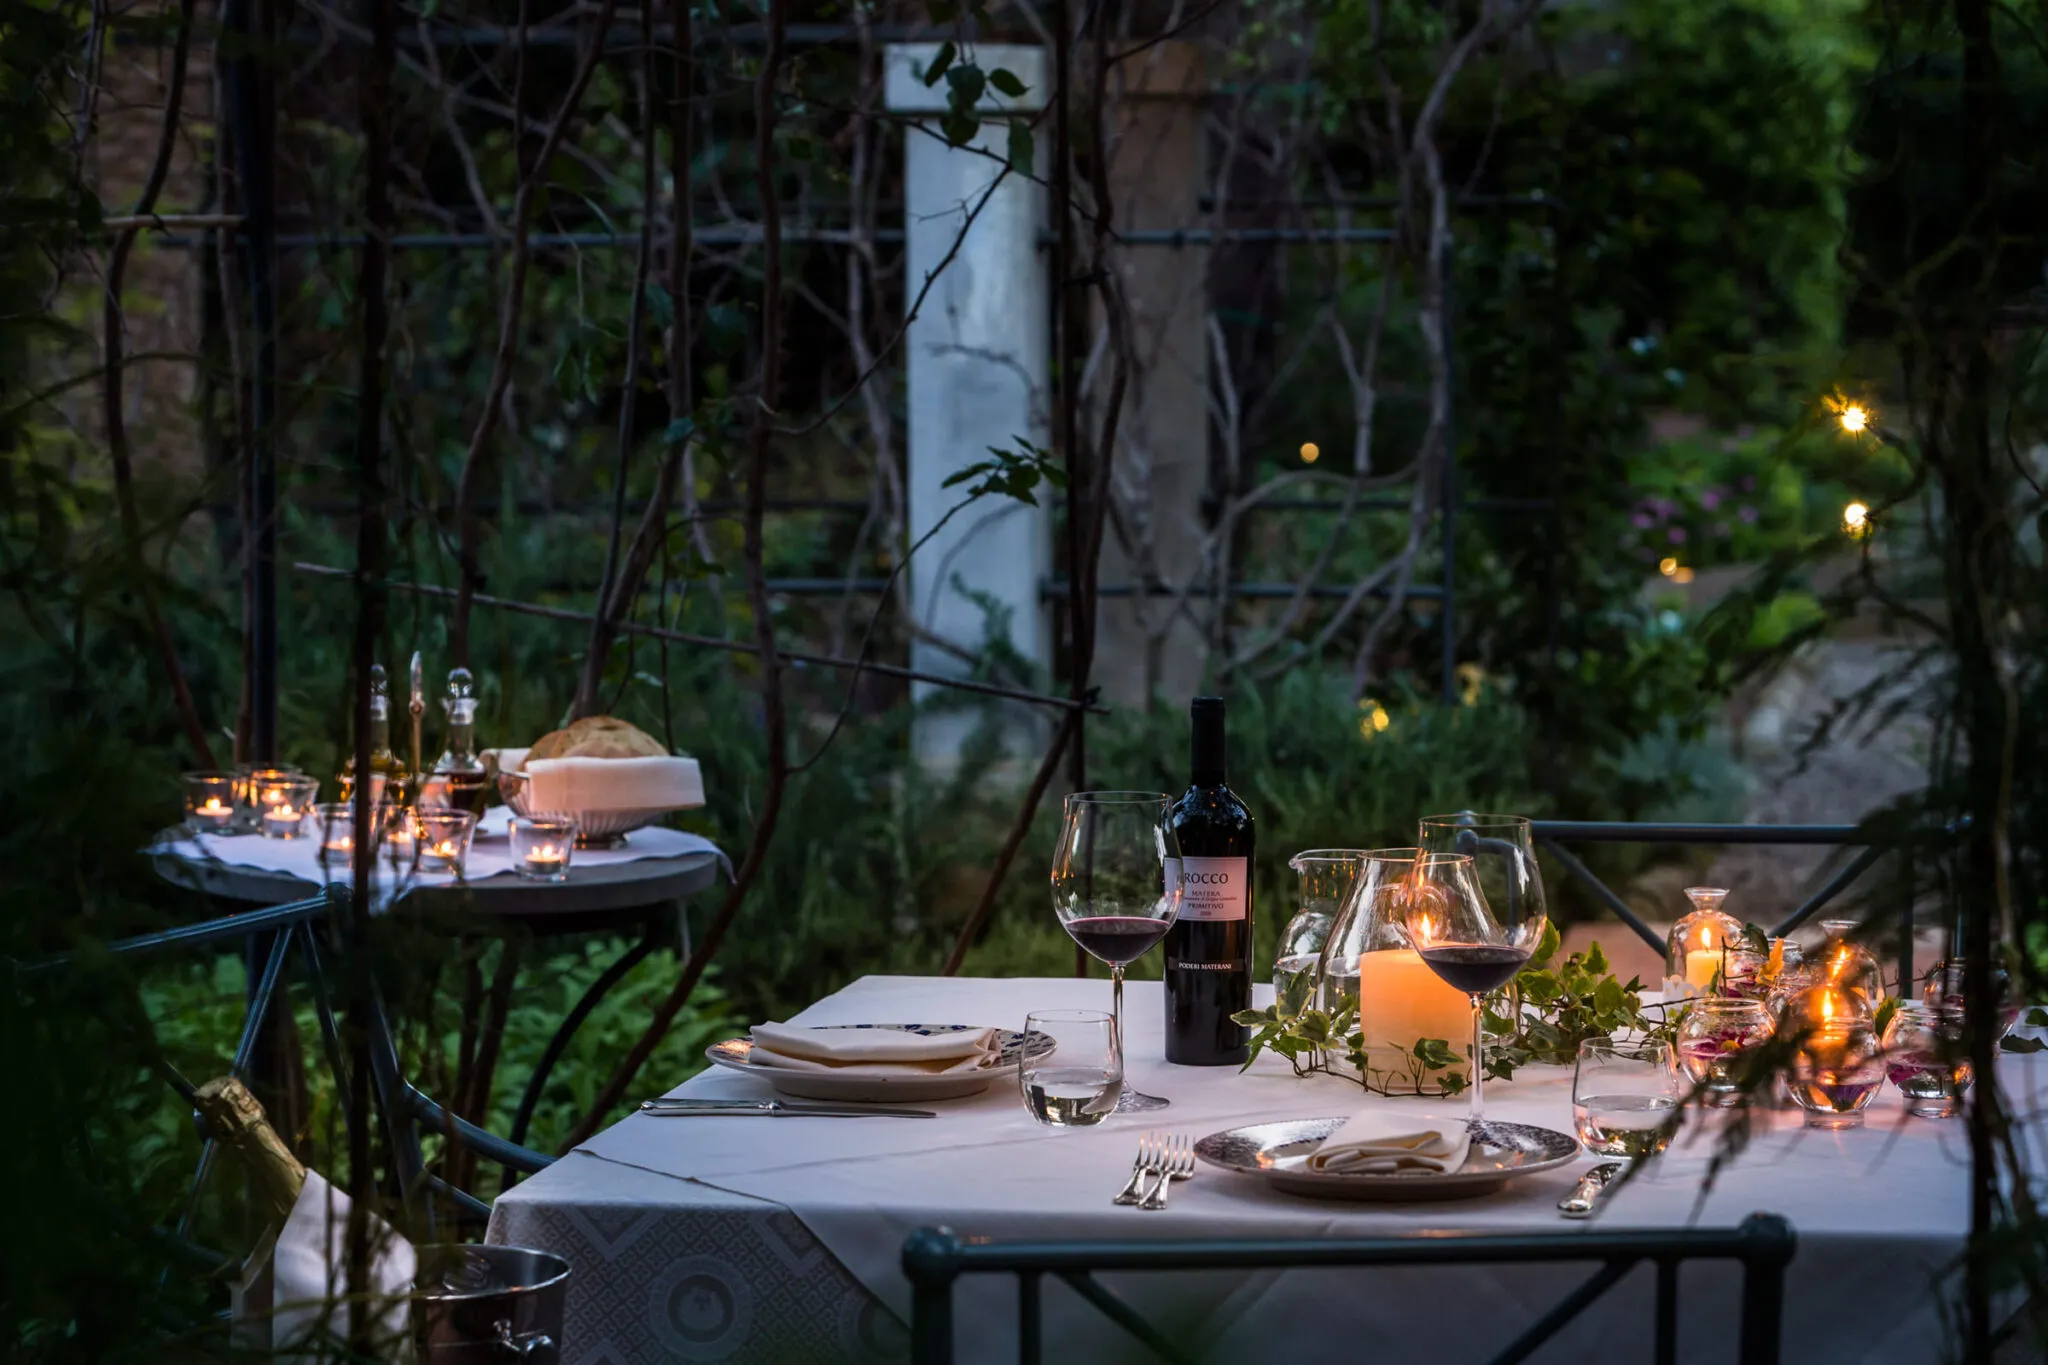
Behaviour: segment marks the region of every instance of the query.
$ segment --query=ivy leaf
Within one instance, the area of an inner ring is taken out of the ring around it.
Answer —
[[[1609,964],[1598,942],[1594,940],[1583,957],[1583,969],[1590,973],[1604,975],[1609,971]]]
[[[1004,96],[1013,99],[1021,99],[1030,88],[1008,69],[999,67],[988,73],[988,84]]]
[[[941,45],[930,64],[923,74],[923,82],[927,88],[934,87],[946,74],[957,56],[957,50],[954,43],[949,40]]]

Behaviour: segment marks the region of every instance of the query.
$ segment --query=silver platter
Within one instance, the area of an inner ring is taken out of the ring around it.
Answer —
[[[1303,1161],[1348,1120],[1341,1118],[1312,1118],[1251,1125],[1206,1135],[1195,1144],[1196,1155],[1210,1165],[1262,1179],[1273,1188],[1292,1194],[1328,1199],[1401,1202],[1469,1198],[1493,1192],[1515,1178],[1570,1164],[1580,1153],[1579,1143],[1568,1134],[1530,1125],[1485,1121],[1485,1143],[1475,1142],[1462,1168],[1446,1173],[1421,1170],[1380,1173],[1319,1173],[1308,1170]]]

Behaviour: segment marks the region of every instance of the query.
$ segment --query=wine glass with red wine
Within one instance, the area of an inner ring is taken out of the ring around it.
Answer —
[[[1483,1002],[1486,995],[1508,984],[1531,958],[1542,937],[1546,920],[1539,897],[1510,898],[1501,909],[1492,908],[1481,888],[1472,855],[1419,852],[1414,865],[1409,893],[1403,899],[1403,926],[1413,948],[1438,977],[1469,996],[1472,1009],[1470,1130],[1475,1141],[1486,1142],[1482,1100],[1483,1049]]]
[[[1079,792],[1066,797],[1063,823],[1050,877],[1053,905],[1064,929],[1084,951],[1109,965],[1113,983],[1113,1013],[1118,1047],[1122,1048],[1122,990],[1125,966],[1161,942],[1178,915],[1181,894],[1177,879],[1169,881],[1168,868],[1178,867],[1179,845],[1167,819],[1171,798],[1161,793],[1130,791]],[[1138,1093],[1127,1083],[1117,1104],[1119,1113],[1166,1108],[1167,1099]]]

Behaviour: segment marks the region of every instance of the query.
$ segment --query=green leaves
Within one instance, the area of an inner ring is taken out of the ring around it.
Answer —
[[[1041,481],[1061,490],[1066,486],[1066,474],[1052,453],[1019,437],[1019,450],[1011,451],[988,446],[991,459],[977,462],[958,471],[944,480],[941,487],[951,488],[966,483],[970,499],[996,494],[1034,506],[1038,505],[1035,490]]]
[[[1019,99],[1028,93],[1029,88],[1016,75],[1005,68],[997,68],[988,74],[988,83],[1001,94],[1012,99]]]

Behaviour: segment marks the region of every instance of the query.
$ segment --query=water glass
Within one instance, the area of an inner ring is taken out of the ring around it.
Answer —
[[[1581,1042],[1572,1086],[1576,1135],[1590,1152],[1636,1158],[1662,1153],[1672,1138],[1682,1094],[1675,1054],[1669,1044],[1648,1041],[1622,1042],[1602,1038]]]
[[[1019,1072],[1021,1094],[1027,1111],[1041,1123],[1066,1127],[1096,1125],[1116,1109],[1124,1079],[1123,1056],[1113,1017],[1106,1012],[1083,1010],[1050,1010],[1030,1013],[1025,1022],[1025,1057]]]
[[[423,870],[462,874],[478,818],[468,810],[441,809],[414,811],[412,817],[417,846],[416,860]]]
[[[1960,1010],[1905,1000],[1882,1034],[1887,1074],[1904,1099],[1908,1113],[1929,1118],[1946,1118],[1958,1115],[1973,1074],[1963,1048],[1963,1022]]]
[[[528,815],[512,817],[509,827],[510,853],[515,874],[528,880],[556,883],[566,881],[577,834],[577,819],[573,814],[554,812],[536,812]]]
[[[1691,1003],[1678,1030],[1677,1054],[1690,1078],[1704,1089],[1708,1107],[1725,1108],[1740,1103],[1740,1068],[1745,1055],[1772,1035],[1772,1020],[1763,1003],[1749,999],[1707,997]]]
[[[189,832],[196,836],[203,834],[225,835],[236,832],[238,802],[236,777],[232,772],[198,771],[181,774],[184,821]]]

